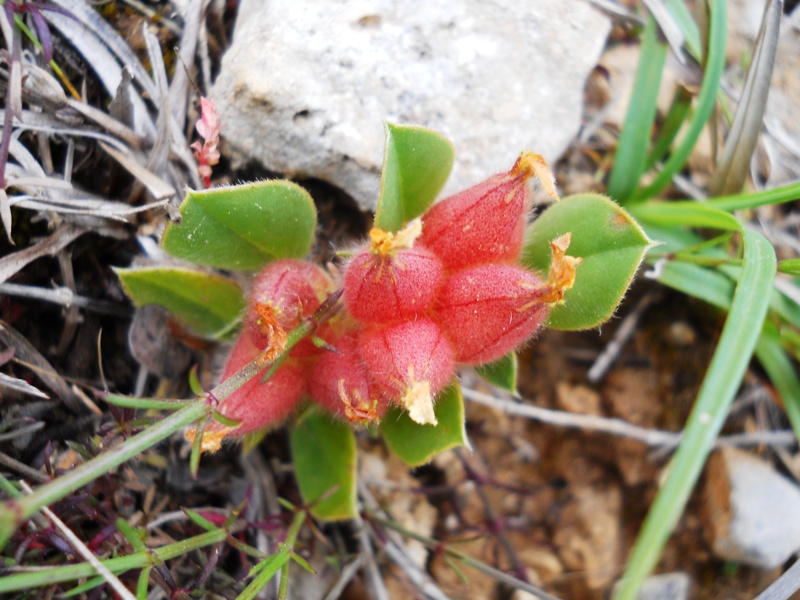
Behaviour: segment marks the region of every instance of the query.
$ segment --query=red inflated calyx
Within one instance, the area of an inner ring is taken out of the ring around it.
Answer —
[[[552,175],[542,157],[533,153],[523,153],[509,172],[496,175],[486,181],[445,199],[434,205],[423,218],[423,229],[420,242],[438,255],[446,269],[452,271],[480,264],[512,262],[518,260],[522,248],[527,214],[531,203],[529,187],[526,182],[536,175],[549,195],[557,198]]]
[[[356,254],[346,268],[344,279],[344,302],[350,313],[359,321],[366,324],[388,323],[421,313],[430,307],[440,286],[443,271],[441,263],[437,256],[425,247],[412,245],[419,232],[419,219],[400,232],[393,234],[374,228],[370,233],[371,243]]]
[[[241,422],[234,429],[212,418],[203,432],[203,450],[216,451],[224,437],[240,437],[256,431],[276,427],[288,418],[298,405],[305,390],[306,377],[302,363],[296,359],[288,358],[271,378],[262,384],[260,380],[266,369],[251,378],[241,387],[220,402],[217,411],[226,418]],[[232,349],[223,372],[223,380],[230,377],[261,354],[262,350],[253,343],[247,334],[241,336]]]
[[[298,326],[303,318],[310,316],[333,290],[333,285],[327,274],[319,266],[306,261],[285,259],[270,263],[259,273],[251,289],[246,326],[247,333],[258,348],[265,349],[276,342],[276,337],[285,339],[285,334]],[[315,348],[309,340],[302,340],[291,353],[295,356],[307,355],[314,352]]]
[[[552,305],[560,301],[565,293],[574,283],[575,271],[581,260],[565,255],[570,242],[570,234],[566,234],[550,243],[553,255],[547,280],[543,281],[538,275],[519,266],[498,264],[472,267],[452,274],[442,288],[435,309],[440,324],[452,344],[457,362],[467,364],[483,364],[500,358],[508,352],[517,348],[532,336],[544,321]]]
[[[453,351],[440,326],[430,318],[422,316],[387,326],[369,328],[362,333],[359,346],[362,358],[367,366],[372,380],[379,391],[393,402],[406,408],[411,418],[418,423],[437,424],[433,411],[433,397],[450,382],[455,373]]]
[[[356,423],[376,422],[385,412],[388,403],[372,384],[367,367],[361,356],[358,346],[358,332],[352,331],[342,337],[333,344],[335,351],[326,352],[312,370],[309,380],[309,392],[312,399],[334,414]]]
[[[546,288],[542,281],[534,274],[514,265],[482,265],[457,272],[448,279],[440,295],[436,310],[441,325],[452,343],[457,361],[466,364],[480,364],[498,359],[524,342],[533,335],[546,317],[549,307],[542,299]]]

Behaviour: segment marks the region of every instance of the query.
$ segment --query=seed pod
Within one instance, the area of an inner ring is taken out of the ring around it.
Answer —
[[[305,374],[301,363],[296,359],[288,358],[270,379],[262,384],[260,380],[265,371],[260,372],[232,394],[221,402],[217,409],[223,416],[242,422],[234,429],[229,432],[225,425],[215,420],[211,421],[206,429],[206,435],[224,431],[224,436],[242,436],[255,431],[279,425],[293,412],[305,390]],[[248,335],[242,335],[233,348],[224,369],[223,380],[231,376],[259,355],[262,350],[255,346]]]
[[[453,347],[456,362],[467,364],[481,364],[495,360],[522,344],[533,335],[546,318],[550,305],[544,298],[553,291],[534,274],[520,267],[509,265],[482,265],[457,272],[447,280],[441,292],[435,309],[441,325]]]
[[[423,218],[423,229],[420,242],[439,256],[446,270],[452,271],[480,264],[514,262],[519,258],[522,249],[526,218],[531,202],[527,180],[536,175],[550,195],[557,198],[551,173],[541,156],[531,153],[523,153],[509,172],[495,175],[486,181],[436,203]]]
[[[345,273],[344,286],[344,301],[347,308],[358,321],[367,324],[378,324],[406,318],[423,312],[431,305],[440,286],[442,275],[442,266],[435,254],[423,247],[401,249],[392,255],[377,253],[368,248],[356,255],[349,264]]]
[[[437,424],[433,409],[433,396],[444,388],[451,380],[455,372],[452,349],[438,324],[430,318],[422,316],[391,325],[371,328],[362,333],[360,341],[361,354],[369,370],[370,376],[378,390],[392,401],[408,409],[410,418],[419,423]]]
[[[358,332],[350,332],[333,344],[338,352],[326,352],[312,370],[309,380],[309,393],[313,400],[334,414],[355,423],[364,423],[378,421],[388,407],[385,401],[376,391],[370,380],[366,365],[362,359],[358,347]]]
[[[324,270],[311,262],[286,259],[269,263],[256,278],[251,291],[245,328],[253,342],[260,350],[274,344],[288,332],[297,327],[302,319],[311,315],[333,289],[333,284]],[[303,340],[292,352],[292,356],[304,356],[314,353],[316,349],[309,340]]]

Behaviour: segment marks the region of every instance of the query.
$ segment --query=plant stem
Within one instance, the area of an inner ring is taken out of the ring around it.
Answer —
[[[224,541],[229,533],[223,529],[218,529],[197,536],[155,549],[150,549],[125,556],[102,561],[103,565],[114,574],[121,574],[131,569],[142,568],[183,555],[200,548]],[[90,563],[76,564],[28,571],[14,574],[0,578],[0,593],[23,590],[95,576],[96,572]]]
[[[60,477],[39,487],[31,494],[22,498],[7,501],[0,506],[0,547],[4,547],[10,537],[21,523],[45,506],[57,501],[161,441],[187,425],[210,413],[211,409],[204,398],[196,401],[129,439],[110,451],[103,453]]]
[[[306,515],[305,511],[298,511],[295,515],[288,531],[285,543],[289,548],[293,548],[299,534],[300,529],[305,521]],[[286,562],[281,568],[279,589],[278,594],[278,600],[285,600],[288,594],[289,568],[289,562]]]

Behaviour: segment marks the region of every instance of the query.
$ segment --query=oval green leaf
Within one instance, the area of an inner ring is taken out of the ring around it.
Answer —
[[[476,367],[476,373],[489,382],[498,387],[517,394],[518,372],[518,358],[516,352],[512,351],[499,359],[495,361]]]
[[[543,273],[548,271],[551,258],[550,241],[568,232],[573,233],[567,255],[583,258],[582,264],[578,267],[574,287],[566,292],[563,303],[553,308],[547,326],[564,330],[580,330],[599,326],[610,318],[621,301],[647,250],[652,244],[641,228],[626,211],[604,196],[593,194],[581,194],[565,198],[549,207],[528,229],[523,261],[526,265]]]
[[[437,454],[451,448],[468,444],[465,429],[464,407],[460,386],[455,379],[452,384],[438,395],[434,410],[439,425],[421,425],[412,421],[404,410],[397,408],[390,409],[383,418],[380,428],[384,438],[391,450],[402,460],[410,466],[419,466],[427,463]]]
[[[117,268],[115,271],[123,285],[125,291],[137,307],[149,304],[158,304],[169,310],[177,321],[199,336],[214,339],[227,339],[232,333],[245,306],[245,301],[241,289],[234,282],[221,276],[175,267],[147,267],[143,268]]]
[[[356,445],[355,436],[350,426],[315,408],[311,408],[302,414],[290,429],[290,442],[296,477],[301,494],[312,515],[321,520],[332,521],[356,518],[358,514],[356,502]]]
[[[278,258],[304,258],[310,250],[316,226],[316,210],[310,195],[300,186],[285,180],[259,182],[201,191],[190,190],[180,208],[182,219],[180,224],[168,224],[162,240],[163,248],[172,255],[190,262],[221,268],[253,271]]]
[[[395,232],[402,228],[407,222],[423,214],[432,204],[446,182],[453,165],[454,151],[452,144],[442,135],[423,127],[394,125],[389,123],[387,127],[386,139],[380,191],[375,220],[375,226],[386,231]]]

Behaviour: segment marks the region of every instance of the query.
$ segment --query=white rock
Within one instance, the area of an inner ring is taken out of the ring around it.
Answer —
[[[424,125],[446,134],[456,146],[456,164],[446,192],[455,191],[509,168],[521,150],[534,150],[553,163],[580,129],[584,80],[596,63],[609,31],[609,20],[584,0],[537,0],[533,2],[462,0],[440,1],[342,0],[241,0],[232,46],[223,58],[222,69],[212,91],[222,122],[223,151],[243,160],[256,159],[269,169],[295,176],[321,178],[345,190],[365,208],[375,208],[384,143],[383,121]]]
[[[691,580],[688,574],[683,572],[677,572],[650,576],[644,582],[636,600],[687,600],[689,595]]]
[[[800,488],[777,472],[767,463],[746,452],[732,448],[724,448],[713,456],[708,465],[705,490],[705,507],[708,517],[708,532],[714,553],[720,558],[766,569],[776,569],[800,548]]]

